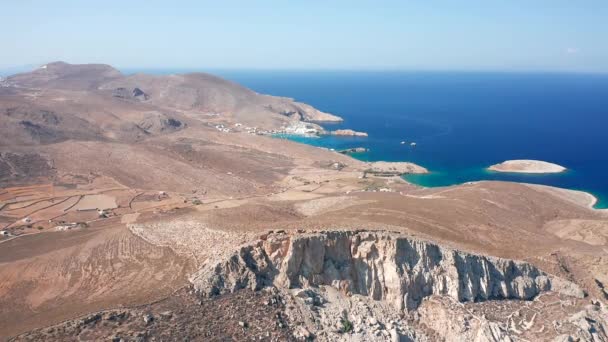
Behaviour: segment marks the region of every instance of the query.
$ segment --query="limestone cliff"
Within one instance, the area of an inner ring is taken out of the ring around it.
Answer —
[[[415,310],[424,298],[434,295],[446,296],[461,302],[483,301],[490,299],[512,299],[531,300],[542,292],[550,290],[572,296],[581,297],[585,295],[577,285],[544,273],[529,263],[473,254],[444,247],[428,242],[412,239],[400,234],[362,231],[335,231],[294,235],[270,233],[254,243],[242,246],[226,260],[216,260],[192,276],[191,280],[197,290],[205,295],[215,295],[245,288],[258,289],[272,285],[282,288],[291,288],[329,285],[349,294],[360,294],[385,302],[400,310]]]

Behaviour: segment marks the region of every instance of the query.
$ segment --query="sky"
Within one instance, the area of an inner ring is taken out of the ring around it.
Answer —
[[[270,69],[421,70],[456,70],[608,72],[608,0],[452,0],[438,1],[378,0],[372,1],[346,0],[184,0],[162,1],[150,0],[106,1],[56,0],[0,0],[0,68],[28,65],[38,65],[58,60],[74,63],[105,63],[121,68]]]

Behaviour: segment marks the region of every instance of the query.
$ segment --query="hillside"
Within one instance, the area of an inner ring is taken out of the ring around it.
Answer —
[[[18,110],[32,112],[28,121],[37,126],[10,127],[33,136],[42,135],[44,143],[56,133],[58,139],[62,139],[62,133],[53,131],[64,128],[57,122],[48,122],[35,118],[37,112],[46,110],[56,115],[72,115],[93,124],[100,130],[107,130],[106,137],[129,138],[150,132],[139,126],[148,111],[164,117],[184,115],[196,120],[204,120],[214,115],[215,121],[234,120],[248,126],[263,128],[269,130],[288,125],[293,121],[340,121],[339,117],[322,112],[310,106],[290,99],[260,94],[232,82],[204,73],[159,76],[139,74],[125,75],[108,65],[74,65],[61,62],[45,64],[34,71],[7,77],[2,83],[2,94],[12,99],[15,103],[5,104],[4,111]],[[25,99],[35,99],[38,106],[31,109],[21,103]],[[70,125],[72,120],[64,120],[64,125]],[[79,138],[71,134],[66,134],[70,138]],[[84,106],[87,113],[81,113]],[[123,112],[130,112],[128,117]],[[64,127],[68,132],[71,127]]]
[[[442,188],[421,188],[403,181],[401,174],[430,172],[413,163],[361,162],[338,152],[270,137],[291,125],[318,128],[312,121],[340,119],[291,99],[260,94],[232,82],[202,73],[179,75],[125,75],[107,65],[74,65],[58,62],[3,80],[0,92],[0,337],[21,340],[205,340],[433,341],[450,340],[502,341],[525,340],[607,340],[608,215],[589,206],[594,197],[582,192],[507,182],[474,182]]]

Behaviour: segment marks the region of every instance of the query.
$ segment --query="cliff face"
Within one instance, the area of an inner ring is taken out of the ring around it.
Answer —
[[[472,254],[443,247],[427,242],[410,239],[400,234],[369,232],[324,232],[294,236],[283,234],[270,234],[255,243],[242,247],[226,260],[218,261],[199,271],[191,280],[197,290],[206,295],[215,295],[244,288],[259,289],[265,286],[273,285],[282,288],[291,288],[327,285],[334,287],[345,293],[364,295],[387,303],[400,310],[415,310],[424,298],[433,295],[447,296],[461,302],[482,301],[489,299],[513,299],[530,300],[542,292],[552,290],[563,294],[580,297],[585,294],[574,284],[546,274],[529,263]]]

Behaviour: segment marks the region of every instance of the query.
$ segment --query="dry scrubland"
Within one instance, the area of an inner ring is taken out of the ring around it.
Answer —
[[[266,340],[377,341],[413,339],[423,341],[452,340],[607,340],[608,214],[590,208],[593,198],[582,192],[513,183],[478,182],[443,188],[423,189],[404,182],[398,174],[427,171],[410,163],[362,163],[343,154],[268,137],[268,133],[294,127],[319,128],[308,121],[339,119],[293,100],[257,94],[235,84],[204,74],[157,76],[140,75],[124,76],[109,66],[54,63],[42,69],[8,78],[0,83],[0,253],[0,336],[20,340]]]

